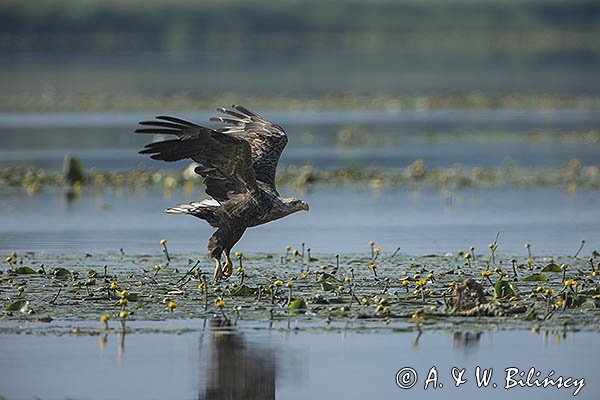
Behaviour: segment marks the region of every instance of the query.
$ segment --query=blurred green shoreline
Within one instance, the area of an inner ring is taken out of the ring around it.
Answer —
[[[565,165],[554,168],[522,168],[515,166],[498,167],[494,168],[468,167],[458,164],[450,168],[428,168],[423,160],[418,159],[405,168],[383,169],[377,168],[349,167],[332,170],[318,169],[310,165],[300,166],[284,166],[279,168],[277,176],[277,185],[299,190],[311,190],[317,185],[366,185],[376,190],[388,187],[404,187],[408,188],[433,187],[449,194],[453,191],[469,188],[516,187],[521,188],[551,187],[563,189],[568,192],[575,192],[579,190],[600,190],[600,167],[595,165],[585,166],[575,158]],[[189,194],[203,187],[202,178],[193,172],[195,163],[182,170],[149,169],[111,172],[93,169],[84,172],[78,161],[71,160],[71,165],[62,172],[24,166],[14,166],[0,169],[0,188],[7,190],[24,190],[31,196],[47,188],[60,187],[68,187],[76,194],[83,186],[99,189],[126,188],[136,191],[143,191],[149,189],[163,189],[167,192],[181,190]]]
[[[319,1],[278,1],[206,0],[202,1],[132,0],[39,0],[32,2],[5,0],[0,3],[0,50],[35,50],[39,49],[112,51],[121,49],[160,50],[220,49],[336,47],[395,48],[518,49],[595,49],[600,9],[597,2],[588,0],[564,1],[449,0],[359,1],[355,0]]]
[[[519,109],[600,109],[600,80],[597,73],[600,62],[600,4],[596,1],[405,0],[401,1],[379,0],[366,2],[355,0],[320,1],[164,0],[41,0],[33,2],[7,0],[0,2],[0,91],[0,112],[145,110],[170,110],[189,111],[236,103],[272,110],[306,110]]]

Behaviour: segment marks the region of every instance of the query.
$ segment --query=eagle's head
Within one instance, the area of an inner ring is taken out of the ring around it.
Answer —
[[[309,204],[306,202],[302,200],[293,198],[284,198],[283,201],[284,203],[291,213],[299,211],[309,211]]]

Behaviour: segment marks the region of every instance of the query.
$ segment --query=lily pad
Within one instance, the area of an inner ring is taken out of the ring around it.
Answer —
[[[529,321],[536,321],[538,318],[538,314],[536,310],[535,309],[531,309],[531,311],[525,316],[524,320]]]
[[[5,307],[5,311],[19,311],[24,313],[27,312],[28,308],[29,301],[25,300],[18,300],[9,304]]]
[[[337,285],[333,286],[337,281],[335,277],[332,275],[327,273],[323,273],[316,282],[320,283],[321,287],[324,291],[332,291]]]
[[[71,275],[71,273],[68,269],[60,267],[58,268],[57,268],[52,271],[52,275],[56,277],[60,277],[64,278],[72,276]]]
[[[600,299],[588,298],[581,306],[582,309],[596,309],[600,308]]]
[[[125,296],[128,301],[132,301],[135,302],[139,301],[139,295],[135,293],[130,293],[126,296]]]
[[[562,272],[562,269],[557,264],[551,263],[547,265],[542,269],[542,272],[554,272],[558,273]]]
[[[567,307],[574,308],[580,307],[581,306],[585,303],[588,298],[586,296],[579,294],[574,296],[570,294],[568,294],[565,300]]]
[[[329,273],[324,272],[320,274],[318,281],[319,282],[327,280],[328,281],[332,280],[336,280],[335,276]],[[325,266],[327,267],[322,267],[324,268],[329,267],[331,266]]]
[[[522,279],[525,281],[546,281],[549,279],[543,274],[534,274]]]
[[[292,301],[288,307],[288,308],[292,314],[303,314],[305,313],[307,309],[307,305],[304,299],[297,299],[293,301]]]
[[[334,297],[330,299],[328,299],[328,303],[331,304],[340,304],[347,303],[347,301],[340,297]]]
[[[500,280],[495,283],[494,288],[494,297],[496,298],[500,298],[511,297],[516,295],[516,292],[514,288],[511,283],[508,282],[503,280]]]
[[[240,286],[234,286],[230,291],[230,295],[235,296],[254,296],[256,291],[256,290],[246,285],[242,285]]]
[[[26,267],[19,267],[15,268],[15,272],[18,274],[35,274],[36,272],[35,270],[30,267],[24,266]]]
[[[329,301],[322,296],[318,294],[317,294],[312,301],[315,304],[329,304]]]

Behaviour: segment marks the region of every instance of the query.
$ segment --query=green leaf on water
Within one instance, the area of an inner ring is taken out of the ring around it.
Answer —
[[[547,265],[542,269],[542,272],[558,272],[558,273],[562,272],[562,269],[557,264],[551,263]]]
[[[572,301],[572,307],[579,307],[586,303],[587,297],[582,295],[577,295]]]
[[[335,276],[334,276],[331,274],[323,272],[324,273],[321,273],[317,282],[336,280]]]
[[[514,288],[509,282],[503,280],[499,280],[495,283],[494,288],[494,297],[497,298],[501,298],[510,297],[516,295],[516,292]]]
[[[528,321],[536,321],[538,318],[538,314],[536,310],[535,309],[531,309],[531,311],[525,316],[525,320]]]
[[[56,277],[63,277],[61,278],[69,277],[71,276],[71,272],[65,268],[61,267],[57,268],[56,268],[52,271],[52,275]]]
[[[30,267],[26,267],[26,266],[24,267],[19,267],[15,268],[15,272],[18,274],[34,274],[37,272]]]
[[[533,274],[523,279],[525,281],[546,281],[549,279],[543,274]]]
[[[235,286],[230,289],[230,295],[235,296],[254,296],[256,290],[249,287],[250,286],[244,285],[240,285],[242,286]]]
[[[581,306],[582,309],[596,309],[600,308],[600,299],[588,298]]]
[[[312,301],[315,304],[329,304],[329,301],[322,296],[323,295],[317,294]]]
[[[293,301],[292,301],[288,307],[288,308],[292,314],[303,314],[305,313],[307,309],[307,305],[304,299],[297,299]]]
[[[132,301],[135,302],[139,301],[139,295],[135,293],[129,293],[126,297],[128,301]]]
[[[322,273],[317,281],[319,284],[320,282],[321,288],[325,291],[330,291],[334,290],[334,284],[337,280],[334,276],[328,273]]]
[[[14,311],[27,312],[28,308],[29,301],[25,300],[18,300],[9,304],[5,307],[5,311]]]
[[[334,297],[328,300],[329,305],[330,304],[339,304],[348,303],[343,298],[339,297]]]

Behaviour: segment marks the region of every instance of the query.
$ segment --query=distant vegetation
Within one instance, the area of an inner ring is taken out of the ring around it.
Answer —
[[[597,108],[600,89],[600,5],[598,1],[481,0],[328,1],[162,0],[4,0],[0,2],[0,111],[112,110],[197,110],[234,102],[272,109],[421,109],[444,108]]]
[[[583,165],[579,159],[572,159],[567,164],[552,168],[522,168],[512,165],[497,168],[467,167],[457,164],[450,168],[428,167],[422,159],[417,159],[405,168],[387,169],[352,167],[330,170],[314,168],[310,165],[280,167],[277,176],[277,185],[290,187],[299,190],[312,190],[323,185],[368,185],[375,190],[391,187],[417,188],[428,187],[438,188],[445,196],[451,197],[453,192],[470,187],[485,188],[496,188],[519,187],[523,188],[548,187],[559,188],[569,193],[573,193],[580,189],[589,190],[600,190],[600,167],[593,165]],[[200,177],[193,172],[194,164],[183,170],[171,170],[141,169],[122,172],[101,171],[94,169],[84,173],[82,166],[78,166],[79,179],[72,177],[72,170],[67,164],[63,171],[57,171],[21,165],[0,168],[0,189],[7,190],[25,191],[30,195],[34,195],[46,189],[56,187],[70,187],[78,191],[83,185],[101,190],[115,188],[127,188],[133,191],[142,191],[154,188],[163,188],[168,194],[180,189],[189,196],[193,191],[204,187]]]
[[[317,47],[334,45],[368,47],[394,46],[439,47],[465,46],[465,42],[491,48],[560,46],[569,41],[578,47],[594,48],[600,24],[600,4],[596,1],[445,1],[441,0],[419,1],[253,1],[231,0],[226,1],[108,0],[39,0],[33,1],[5,0],[0,3],[0,49],[116,50],[120,49],[167,50],[277,46],[286,48]],[[504,35],[511,34],[528,34],[527,41]]]

